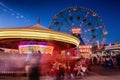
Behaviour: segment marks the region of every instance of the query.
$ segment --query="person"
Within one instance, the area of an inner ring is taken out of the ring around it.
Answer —
[[[120,69],[120,54],[116,56],[118,57],[116,58],[118,69]]]
[[[59,63],[59,69],[56,80],[63,80],[65,75],[66,64],[64,62],[60,62],[62,63]]]
[[[39,50],[37,54],[36,54],[33,52],[32,52],[29,54],[28,55],[26,59],[26,71],[27,75],[29,78],[29,80],[39,80],[40,72],[40,63],[41,55],[42,55],[40,51]]]
[[[31,68],[31,64],[30,61],[31,57],[33,54],[32,55],[33,51],[31,49],[27,55],[25,62],[25,69],[27,77],[30,79]]]
[[[93,57],[93,64],[96,65],[97,63],[97,58],[95,57]]]
[[[51,72],[52,76],[57,76],[59,69],[59,63],[56,59],[55,61],[52,65]]]

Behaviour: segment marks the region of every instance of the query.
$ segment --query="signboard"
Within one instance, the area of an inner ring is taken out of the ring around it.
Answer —
[[[81,32],[81,28],[73,28],[72,31],[73,34],[80,34]]]
[[[105,50],[117,49],[120,49],[120,45],[107,45],[109,46],[105,46]]]
[[[92,46],[90,45],[80,45],[79,48],[81,53],[90,53],[92,49]]]
[[[42,45],[19,45],[19,51],[21,54],[24,53],[26,54],[30,52],[30,50],[34,50],[32,51],[37,52],[39,50],[40,50],[42,54],[52,54],[53,50],[53,47],[52,46]]]

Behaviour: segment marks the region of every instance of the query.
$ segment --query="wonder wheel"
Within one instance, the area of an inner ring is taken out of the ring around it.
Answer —
[[[73,7],[70,7],[63,10],[62,10],[56,14],[53,18],[50,23],[49,28],[50,29],[60,32],[63,32],[64,33],[73,35],[79,38],[81,42],[81,44],[90,45],[100,44],[104,44],[105,43],[107,31],[106,31],[104,23],[100,17],[97,13],[89,9],[77,6]]]

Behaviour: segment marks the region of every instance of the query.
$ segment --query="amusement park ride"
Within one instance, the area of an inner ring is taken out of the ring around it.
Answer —
[[[79,54],[84,56],[88,56],[89,57],[92,52],[92,50],[100,50],[102,49],[106,39],[107,32],[105,28],[105,26],[102,20],[99,15],[95,12],[89,9],[81,7],[71,7],[63,10],[56,14],[51,21],[49,27],[49,29],[44,27],[39,24],[39,20],[37,25],[29,26],[18,28],[4,28],[6,29],[0,28],[0,61],[1,59],[0,68],[0,73],[4,73],[8,72],[16,71],[18,72],[23,70],[24,72],[25,61],[27,57],[28,56],[32,53],[36,56],[39,50],[43,54],[42,57],[41,62],[47,66],[48,66],[49,61],[55,60],[53,59],[60,60],[66,60],[69,65],[69,60],[77,57],[78,58],[80,57]],[[43,65],[42,65],[43,71],[44,72],[48,67],[47,68]],[[75,56],[73,55],[71,55],[71,53],[76,54]],[[7,65],[7,67],[5,63],[9,63]],[[11,68],[15,68],[13,69],[11,71]],[[45,72],[48,73],[48,71]],[[48,64],[47,62],[48,60]]]
[[[78,39],[79,37],[80,43],[79,48],[82,49],[81,47],[83,46],[83,47],[85,46],[86,47],[90,46],[89,49],[91,49],[91,47],[91,45],[94,50],[100,50],[102,49],[105,42],[107,33],[104,23],[100,17],[97,13],[87,8],[85,8],[76,6],[74,7],[70,7],[60,11],[60,12],[55,15],[51,21],[50,26],[49,24],[49,29],[56,30],[54,31],[62,32],[68,34],[70,34],[77,37]],[[83,51],[83,52],[85,51],[86,53],[86,50],[80,50],[80,52]],[[89,51],[88,49],[87,51]]]
[[[104,44],[106,39],[107,32],[105,28],[105,26],[102,20],[99,15],[95,12],[89,9],[77,6],[73,7],[70,7],[62,10],[55,15],[51,21],[49,26],[48,28],[50,29],[47,29],[43,27],[39,24],[39,19],[37,24],[33,26],[24,27],[19,29],[15,28],[11,29],[0,29],[1,30],[0,34],[1,42],[0,40],[1,47],[6,48],[19,49],[20,51],[20,53],[25,53],[29,52],[29,46],[35,48],[35,51],[40,50],[43,52],[47,53],[50,52],[51,55],[52,53],[53,48],[57,50],[58,47],[59,46],[59,47],[58,51],[56,52],[66,49],[69,51],[71,51],[67,49],[73,48],[72,50],[77,50],[78,53],[90,53],[94,51],[98,51],[102,49],[103,49]],[[48,46],[48,47],[45,46],[41,46],[41,44],[37,44],[40,42],[50,43],[57,44],[58,46],[56,47],[52,47]],[[20,44],[22,42],[27,42],[27,44],[23,46],[17,45]],[[10,43],[14,43],[12,42],[16,43],[12,46],[11,47]],[[31,46],[31,42],[38,42],[33,45],[33,43]],[[63,47],[64,44],[64,49],[62,49]],[[31,36],[32,37],[29,37],[27,36]],[[17,34],[14,33],[18,32],[17,33]],[[52,51],[49,51],[50,49]],[[9,52],[8,49],[7,51]],[[47,52],[45,51],[48,50]],[[80,40],[80,44],[79,42]],[[61,41],[61,45],[60,43]],[[77,47],[74,47],[75,46]]]

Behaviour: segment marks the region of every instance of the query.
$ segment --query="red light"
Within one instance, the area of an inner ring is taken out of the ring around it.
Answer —
[[[74,50],[74,55],[77,55],[77,50]]]

